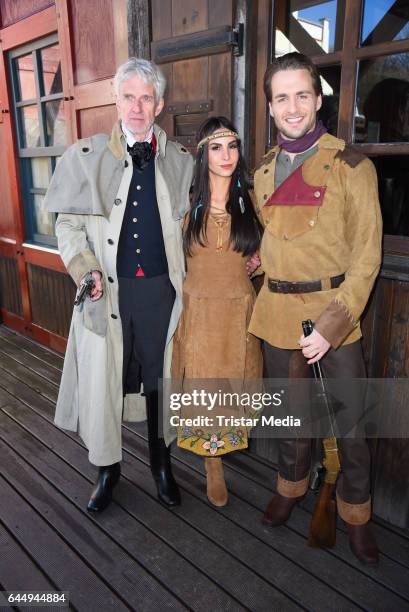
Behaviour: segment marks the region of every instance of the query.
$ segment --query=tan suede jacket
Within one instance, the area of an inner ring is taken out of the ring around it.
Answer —
[[[381,263],[382,222],[378,197],[376,170],[371,161],[335,137],[325,133],[319,140],[317,153],[305,161],[302,167],[302,177],[305,183],[315,188],[314,195],[326,187],[322,205],[265,205],[274,190],[275,165],[279,147],[274,147],[264,158],[255,175],[255,196],[260,215],[265,227],[260,252],[262,268],[265,272],[264,284],[258,296],[249,328],[250,332],[279,348],[299,349],[298,341],[302,333],[301,322],[305,319],[313,319],[316,328],[335,348],[358,340],[361,336],[359,320],[367,302]],[[321,280],[323,289],[317,292],[297,294],[272,293],[268,288],[268,278],[285,281],[302,281]],[[338,288],[331,289],[329,278],[345,273],[345,279]]]

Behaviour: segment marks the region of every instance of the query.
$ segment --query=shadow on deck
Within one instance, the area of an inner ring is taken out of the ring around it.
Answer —
[[[260,523],[262,512],[270,497],[274,472],[265,461],[245,452],[234,453],[224,460],[230,495],[229,505],[218,510],[207,503],[203,462],[199,457],[174,449],[174,472],[182,490],[182,506],[173,510],[166,509],[156,500],[156,491],[149,470],[146,430],[142,425],[123,426],[124,457],[121,481],[115,490],[115,502],[99,517],[90,516],[85,509],[95,472],[78,437],[57,429],[52,422],[63,361],[62,357],[0,325],[0,590],[69,590],[71,608],[79,611],[162,610],[238,610],[264,611],[310,610],[314,612],[336,610],[409,610],[409,533],[378,521],[375,526],[382,560],[378,569],[364,568],[350,553],[344,526],[339,524],[336,548],[331,551],[311,550],[306,544],[314,496],[310,495],[294,512],[287,526],[271,530]]]

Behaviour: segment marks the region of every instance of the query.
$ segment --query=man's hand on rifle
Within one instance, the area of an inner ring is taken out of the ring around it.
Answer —
[[[100,299],[102,297],[103,293],[102,276],[100,272],[96,270],[92,271],[92,276],[94,280],[94,286],[90,294],[90,297],[91,301],[96,301]]]
[[[318,332],[314,329],[310,335],[306,337],[302,335],[299,341],[303,354],[308,360],[307,364],[312,364],[320,360],[324,356],[331,346],[329,342]]]

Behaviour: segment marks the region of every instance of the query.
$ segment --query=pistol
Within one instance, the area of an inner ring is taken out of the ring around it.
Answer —
[[[87,294],[89,296],[91,292],[94,287],[95,283],[91,271],[84,276],[81,282],[75,298],[74,305],[77,306],[83,302]]]

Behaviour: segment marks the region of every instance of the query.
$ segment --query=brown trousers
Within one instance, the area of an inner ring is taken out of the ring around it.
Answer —
[[[370,453],[366,439],[362,438],[341,438],[337,439],[340,456],[341,472],[337,484],[337,498],[339,514],[346,522],[360,524],[367,522],[370,517]],[[305,494],[308,487],[311,459],[311,439],[299,438],[297,439],[284,439],[279,441],[279,472],[277,488],[278,492],[290,498]],[[320,362],[323,374],[328,379],[366,378],[366,371],[360,341],[342,346],[335,350],[331,348]],[[264,373],[265,378],[311,378],[312,370],[300,350],[291,350],[276,348],[263,341]]]

